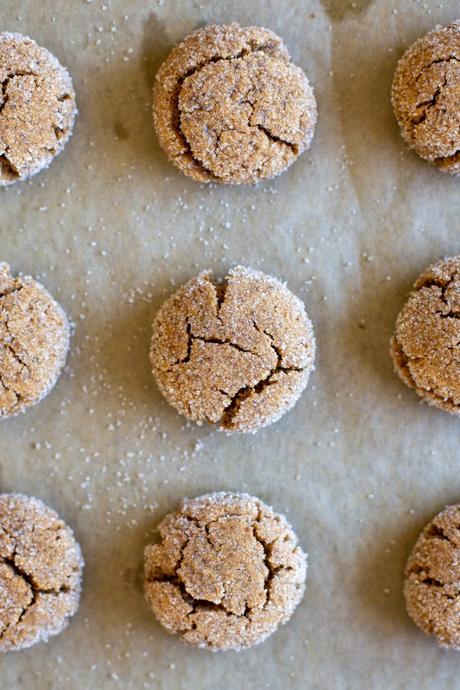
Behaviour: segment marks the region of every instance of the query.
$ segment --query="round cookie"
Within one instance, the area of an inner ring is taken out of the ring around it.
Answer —
[[[19,494],[0,494],[0,651],[20,650],[58,634],[67,626],[69,618],[77,611],[80,596],[83,561],[79,545],[75,540],[72,530],[60,519],[56,512],[37,499]]]
[[[447,506],[422,531],[408,560],[406,568],[406,578],[404,588],[407,610],[411,618],[425,633],[434,635],[441,646],[460,650],[460,619],[459,615],[460,599],[460,505]]]
[[[55,384],[64,365],[69,345],[69,328],[67,318],[62,308],[41,285],[31,278],[11,277],[9,265],[0,262],[0,417],[8,417],[24,411],[47,395]]]
[[[429,267],[417,280],[406,304],[397,318],[395,333],[391,342],[391,353],[395,369],[403,381],[429,403],[454,414],[460,414],[460,256],[443,260]]]
[[[248,184],[274,177],[290,166],[312,142],[317,115],[316,102],[309,81],[301,69],[290,62],[287,50],[279,37],[267,29],[256,27],[241,27],[235,23],[230,25],[205,27],[195,32],[174,48],[156,76],[153,109],[154,125],[160,144],[170,159],[181,171],[199,182],[216,182],[234,184]]]
[[[397,65],[392,88],[392,102],[395,114],[405,140],[421,157],[435,164],[441,170],[455,175],[460,173],[460,22],[455,22],[443,28],[439,27],[417,40],[406,52]]]
[[[207,421],[228,432],[253,432],[277,420],[293,406],[306,386],[313,367],[315,348],[313,329],[302,303],[279,281],[260,272],[239,266],[230,271],[224,283],[212,282],[211,272],[204,272],[181,287],[164,303],[154,321],[150,356],[154,375],[160,390],[171,405],[187,418],[199,423]]]
[[[145,550],[145,589],[146,599],[160,623],[171,633],[178,633],[183,641],[191,645],[216,651],[232,649],[237,650],[259,643],[276,630],[279,625],[287,622],[303,596],[306,577],[306,556],[298,544],[298,540],[284,516],[277,514],[260,500],[247,494],[213,493],[182,502],[178,511],[168,515],[159,526],[161,543],[147,546]]]
[[[36,41],[17,33],[0,33],[0,187],[31,177],[47,166],[57,154],[61,152],[71,135],[76,113],[75,95],[71,79],[67,71],[49,51],[37,45]]]

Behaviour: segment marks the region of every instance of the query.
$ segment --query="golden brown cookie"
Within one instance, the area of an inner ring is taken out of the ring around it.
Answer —
[[[406,576],[404,591],[408,613],[417,625],[428,634],[434,635],[441,646],[460,649],[460,505],[455,505],[444,508],[426,527],[420,535],[410,556],[406,568]]]
[[[442,260],[430,267],[416,280],[415,288],[398,317],[394,336],[391,342],[391,353],[396,371],[404,382],[430,403],[453,414],[460,414],[460,256]]]
[[[145,550],[145,591],[147,600],[158,620],[170,633],[178,633],[185,642],[194,646],[207,648],[213,651],[233,649],[238,650],[259,643],[276,630],[279,625],[287,622],[303,596],[306,577],[306,558],[287,520],[257,498],[245,494],[213,493],[182,502],[178,511],[168,515],[159,526],[161,543],[147,546]]]
[[[154,375],[161,392],[173,407],[188,418],[199,423],[207,421],[226,431],[253,432],[277,420],[293,406],[306,386],[313,367],[315,348],[313,329],[302,303],[279,281],[262,273],[240,266],[230,271],[224,283],[213,283],[210,272],[204,272],[181,287],[165,302],[154,321],[151,354]]]
[[[71,79],[67,71],[51,53],[31,39],[16,33],[1,33],[0,38],[0,186],[6,186],[34,175],[47,166],[57,154],[61,152],[71,135],[76,112],[75,95]]]
[[[421,157],[435,164],[443,171],[455,175],[460,173],[460,22],[455,22],[443,28],[439,27],[417,40],[407,51],[399,62],[395,73],[392,90],[392,102],[395,114],[405,140]]]
[[[69,328],[67,318],[62,308],[41,285],[31,278],[12,277],[7,263],[0,263],[0,417],[8,417],[24,411],[47,395],[55,384],[64,366],[69,344]]]
[[[183,172],[197,181],[246,184],[273,177],[285,170],[311,145],[317,114],[316,103],[312,89],[303,71],[289,61],[289,55],[281,39],[271,31],[257,27],[241,27],[235,23],[230,25],[206,27],[198,30],[176,46],[160,69],[155,79],[153,112],[155,129],[161,145],[172,162]]]
[[[75,540],[72,530],[60,519],[56,512],[37,499],[19,494],[0,494],[0,651],[24,649],[61,632],[67,626],[69,618],[77,611],[80,596],[83,561],[79,545]]]

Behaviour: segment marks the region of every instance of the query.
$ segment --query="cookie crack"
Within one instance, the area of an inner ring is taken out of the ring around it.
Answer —
[[[63,585],[58,589],[53,588],[49,589],[39,587],[36,583],[31,575],[17,564],[16,559],[16,551],[12,556],[0,558],[0,563],[6,564],[16,576],[22,579],[28,586],[30,590],[31,598],[27,605],[21,607],[21,611],[18,617],[14,621],[10,621],[0,632],[0,641],[11,627],[19,625],[28,611],[34,607],[40,595],[51,595],[58,596],[62,593],[66,593],[71,590],[67,585]]]
[[[246,354],[250,354],[263,360],[263,356],[259,353],[241,346],[230,339],[210,338],[194,335],[189,321],[187,321],[186,332],[188,337],[187,348],[187,352],[183,358],[173,363],[170,368],[165,371],[172,371],[176,366],[190,362],[192,354],[193,344],[194,341],[199,341],[208,344],[213,344],[228,345],[240,352]]]
[[[424,578],[420,580],[420,582],[427,585],[431,587],[440,588],[444,588],[445,584],[438,580],[434,578],[430,577],[424,577]],[[448,598],[453,598],[452,596],[448,595],[447,594]]]
[[[20,356],[11,344],[3,341],[4,342],[0,343],[0,348],[2,347],[6,349],[11,353],[13,357],[22,367],[28,371],[30,371],[30,367],[29,366]]]
[[[228,287],[228,281],[220,283],[212,283],[215,290],[216,300],[217,314],[217,318],[221,319],[220,315],[219,315],[222,308],[225,303]]]
[[[435,158],[434,161],[436,163],[444,163],[448,162],[451,163],[455,163],[460,160],[460,149],[457,150],[457,151],[452,154],[448,156],[443,156]]]
[[[38,75],[36,73],[29,71],[17,71],[8,73],[4,79],[0,82],[0,86],[1,90],[0,93],[1,97],[0,108],[0,115],[9,100],[9,96],[7,92],[8,86],[11,80],[16,77],[27,76],[32,76],[34,79],[36,86],[38,86],[36,80]]]
[[[449,288],[459,277],[459,273],[453,273],[448,280],[442,280],[442,278],[430,277],[425,280],[421,281],[417,281],[417,291],[423,288],[437,287],[441,288],[441,293],[438,298],[445,304],[450,307],[450,306],[446,298],[446,292]]]
[[[17,285],[13,286],[14,287],[0,289],[0,299],[7,296],[16,294],[23,290],[24,286],[24,285],[15,286]]]
[[[257,528],[259,525],[260,513],[258,519],[253,525],[253,531],[254,539],[262,546],[263,552],[263,563],[267,570],[264,582],[264,589],[266,598],[263,610],[267,608],[270,602],[272,583],[275,576],[282,568],[281,566],[274,568],[271,563],[272,548],[276,540],[270,543],[260,538],[257,532]]]
[[[254,124],[256,125],[250,123],[250,126],[254,127],[265,134],[269,140],[273,143],[284,147],[288,147],[296,157],[298,155],[299,149],[298,145],[294,144],[272,134],[269,129],[259,124]]]
[[[14,394],[16,398],[16,403],[17,403],[24,399],[24,396],[13,387],[15,386],[8,385],[5,381],[4,373],[0,371],[0,384],[6,391]],[[2,346],[9,349],[12,353],[16,359],[14,352],[9,344],[3,343]],[[0,417],[1,415],[1,407],[0,409]]]
[[[450,593],[445,589],[449,586],[447,584],[429,575],[429,569],[428,571],[419,564],[414,564],[408,572],[408,576],[413,575],[416,579],[418,583],[434,589],[439,590],[440,595],[449,600],[455,600],[459,598],[459,594],[455,595]]]
[[[67,584],[63,584],[59,587],[51,588],[42,587],[36,583],[33,576],[17,564],[17,551],[15,550],[11,556],[6,556],[0,557],[0,563],[5,563],[12,569],[15,575],[23,579],[29,586],[33,593],[38,594],[57,594],[70,592],[70,588]]]
[[[0,155],[0,177],[12,178],[16,178],[20,176],[20,173],[14,165],[7,156],[5,152]]]
[[[425,536],[430,539],[437,539],[447,541],[453,545],[452,541],[442,528],[436,524],[432,524],[427,531]]]
[[[0,375],[0,383],[3,388],[5,391],[10,392],[14,394],[16,398],[16,402],[19,402],[21,399],[20,393],[19,395],[16,390],[11,387],[7,386],[3,380],[1,374]],[[1,417],[2,410],[0,407],[0,415]]]
[[[429,112],[436,106],[444,88],[447,86],[448,81],[446,76],[443,84],[437,88],[435,92],[431,98],[425,101],[420,102],[416,106],[417,110],[420,108],[424,108],[421,114],[417,117],[411,120],[411,124],[416,127],[426,121],[428,117]]]
[[[282,366],[282,352],[272,343],[272,347],[277,355],[277,363],[275,367],[271,369],[267,375],[259,380],[255,385],[246,385],[242,387],[232,396],[229,404],[224,409],[220,421],[223,428],[231,428],[234,419],[238,414],[243,402],[254,395],[260,395],[267,387],[278,384],[277,380],[273,381],[272,378],[280,373],[303,372],[304,368],[290,367]]]
[[[214,344],[228,345],[245,354],[250,354],[261,359],[263,357],[260,354],[251,350],[243,348],[243,347],[232,341],[227,339],[211,338],[207,338],[191,334],[191,339],[200,341],[205,343]]]
[[[21,357],[17,352],[11,343],[3,341],[0,344],[0,352],[2,348],[10,352],[16,362],[22,366],[26,371],[30,372],[30,367]],[[19,402],[25,398],[20,392],[18,392],[14,386],[6,384],[4,374],[0,370],[0,382],[4,389],[8,391],[13,393],[16,397],[16,402]],[[10,334],[10,330],[8,324],[8,318],[3,322],[6,329]],[[16,289],[18,290],[11,292],[19,292],[21,288]]]
[[[420,72],[415,81],[417,82],[422,76],[424,72],[428,70],[433,66],[437,64],[441,64],[444,63],[448,64],[451,62],[460,62],[460,59],[453,55],[446,58],[439,58],[434,60],[428,64],[423,67]]]

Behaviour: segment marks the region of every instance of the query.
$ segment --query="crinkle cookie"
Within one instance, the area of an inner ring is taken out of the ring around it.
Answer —
[[[69,345],[69,327],[66,315],[62,308],[41,285],[30,277],[21,278],[11,276],[9,265],[0,262],[0,418],[7,417],[22,412],[45,397],[55,385],[64,365]]]
[[[460,505],[447,506],[422,531],[408,560],[406,568],[406,578],[404,588],[407,610],[414,622],[426,633],[434,636],[441,646],[460,650]]]
[[[303,596],[306,577],[306,556],[299,545],[297,538],[285,518],[257,498],[245,494],[213,493],[182,502],[178,511],[170,514],[160,524],[160,543],[147,546],[145,550],[145,591],[147,600],[159,622],[170,632],[179,634],[182,640],[191,645],[216,651],[233,649],[238,650],[257,644],[275,631],[279,625],[287,622]]]
[[[391,353],[396,371],[404,382],[431,404],[456,415],[460,414],[460,256],[442,260],[428,268],[417,280],[406,304],[397,318],[395,333],[391,342]]]
[[[231,270],[223,283],[213,282],[210,272],[204,272],[181,287],[164,303],[154,321],[151,354],[154,375],[161,392],[173,407],[188,418],[199,423],[207,421],[228,432],[253,432],[277,420],[295,404],[307,384],[313,365],[315,350],[313,330],[302,303],[279,281],[260,272],[240,266]]]
[[[1,33],[0,38],[0,187],[31,177],[49,165],[55,156],[61,152],[71,135],[76,113],[75,95],[71,79],[67,71],[49,51],[37,45],[36,41],[17,33]]]
[[[271,31],[257,27],[241,27],[235,23],[230,25],[205,27],[195,32],[174,48],[156,76],[153,109],[155,129],[161,145],[172,162],[183,172],[199,182],[217,182],[235,184],[248,184],[276,176],[292,164],[311,145],[317,116],[316,102],[309,81],[301,69],[290,62],[289,55],[281,39]]]
[[[405,140],[420,156],[436,165],[440,170],[456,175],[460,173],[460,22],[455,22],[443,28],[439,27],[419,39],[408,49],[399,62],[395,73],[392,90],[392,101],[395,114]]]
[[[0,651],[20,650],[31,646],[61,632],[78,609],[80,595],[83,561],[79,545],[75,540],[72,530],[60,519],[56,512],[37,499],[19,494],[0,494]]]

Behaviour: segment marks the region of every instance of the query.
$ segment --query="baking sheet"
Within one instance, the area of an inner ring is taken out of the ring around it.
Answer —
[[[73,140],[47,172],[0,193],[1,255],[15,270],[36,275],[62,303],[76,324],[66,373],[48,399],[22,417],[2,422],[0,440],[0,490],[21,491],[47,500],[75,529],[87,561],[81,609],[66,631],[46,645],[0,657],[1,687],[10,690],[138,688],[169,690],[269,689],[349,690],[451,690],[457,684],[459,655],[439,650],[406,617],[401,591],[403,564],[420,528],[445,504],[459,500],[457,419],[423,405],[393,374],[387,346],[397,314],[416,275],[430,262],[459,251],[458,182],[426,165],[404,147],[391,112],[389,90],[396,60],[414,39],[437,24],[458,19],[458,2],[311,0],[181,0],[40,0],[1,0],[1,30],[25,32],[54,52],[73,75],[80,111]],[[167,294],[182,282],[207,267],[221,275],[237,261],[287,280],[290,288],[304,300],[315,326],[318,346],[317,367],[308,389],[290,415],[256,435],[227,437],[206,427],[191,427],[164,403],[151,378],[148,357],[151,318]],[[314,86],[319,106],[319,122],[313,146],[285,175],[256,189],[200,187],[171,168],[154,139],[150,117],[152,76],[172,45],[200,25],[233,21],[267,26],[283,36],[296,63],[304,67]],[[222,489],[251,492],[289,516],[310,559],[307,594],[290,622],[263,644],[243,653],[214,654],[185,647],[157,624],[144,604],[141,583],[142,551],[159,519],[184,497]]]

